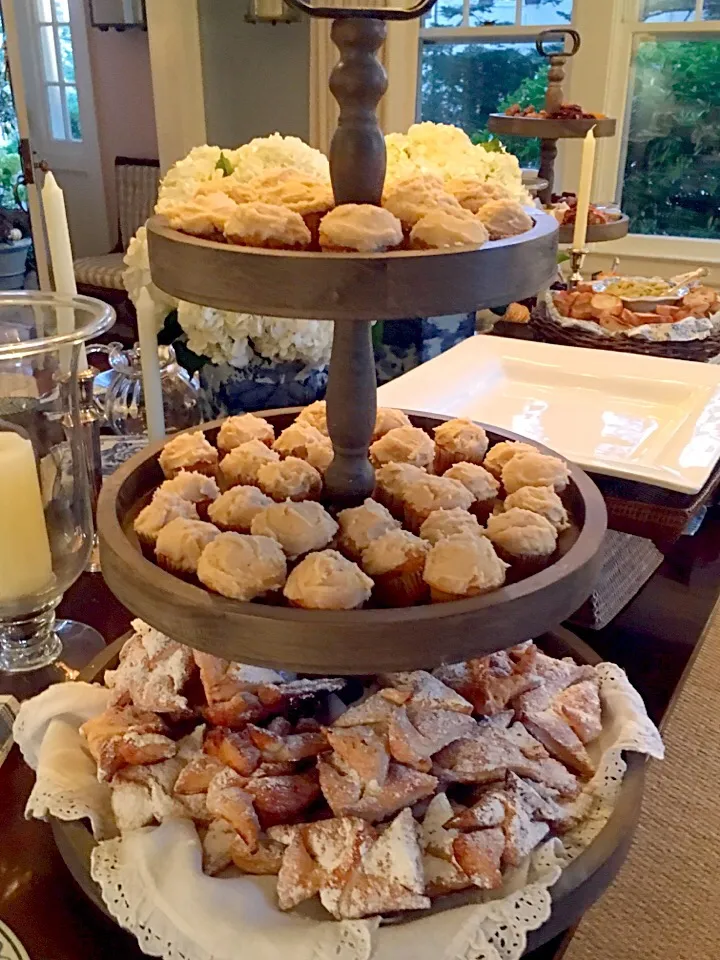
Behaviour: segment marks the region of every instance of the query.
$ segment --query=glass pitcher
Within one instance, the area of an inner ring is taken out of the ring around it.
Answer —
[[[146,433],[145,406],[140,358],[140,346],[136,343],[132,349],[125,349],[121,343],[114,342],[106,346],[102,344],[90,344],[87,349],[88,354],[103,353],[107,355],[112,372],[102,405],[107,424],[117,435],[140,435]],[[199,389],[188,374],[178,363],[172,346],[159,346],[158,351],[166,432],[170,433],[197,425],[202,421],[198,401]]]

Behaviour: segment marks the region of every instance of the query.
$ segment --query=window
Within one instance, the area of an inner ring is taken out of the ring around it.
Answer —
[[[720,0],[495,0],[440,0],[422,23],[418,112],[420,118],[455,123],[477,141],[487,138],[486,116],[515,102],[542,107],[547,69],[535,50],[534,39],[543,28],[570,24],[578,28],[585,42],[567,72],[565,98],[617,118],[618,136],[600,142],[594,193],[597,201],[619,200],[631,219],[631,230],[648,240],[629,239],[602,246],[603,252],[630,253],[640,245],[644,256],[705,257],[720,263]],[[573,189],[580,162],[576,144],[560,142],[558,187]],[[508,148],[518,155],[522,166],[536,165],[540,151],[536,140],[505,141]]]
[[[82,141],[82,134],[75,73],[75,66],[68,0],[34,0],[35,23],[38,31],[43,84],[47,106],[49,133],[54,140]]]

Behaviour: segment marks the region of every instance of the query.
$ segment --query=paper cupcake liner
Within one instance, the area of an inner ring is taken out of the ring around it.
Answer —
[[[161,555],[156,554],[155,558],[157,563],[162,569],[176,577],[189,582],[197,583],[196,571],[191,572],[176,565],[171,558]]]
[[[477,518],[478,522],[482,525],[486,524],[494,509],[498,501],[495,497],[491,499],[482,501],[478,500],[474,501],[469,508],[469,512]]]
[[[163,471],[164,475],[166,479],[173,479],[182,471],[193,473],[199,473],[214,478],[216,477],[218,470],[218,465],[216,462],[212,463],[205,461],[197,461],[187,464],[183,464],[169,472]]]
[[[457,463],[463,462],[478,465],[483,465],[483,458],[470,456],[466,451],[461,452],[445,449],[438,445],[436,440],[435,450],[434,471],[437,475],[442,475],[452,466]]]
[[[493,546],[499,558],[510,565],[507,575],[507,582],[515,582],[533,575],[545,569],[555,561],[557,550],[555,549],[552,554],[542,557],[527,555],[514,555],[493,542]]]
[[[420,511],[405,502],[404,507],[404,524],[406,528],[416,535],[418,535],[421,527],[432,511]]]
[[[373,498],[386,507],[394,518],[402,521],[404,518],[404,504],[402,499],[399,495],[395,495],[379,485],[376,485]]]
[[[374,576],[375,586],[373,593],[374,600],[383,607],[398,608],[413,606],[421,603],[427,599],[428,593],[428,587],[423,579],[424,557],[417,560],[410,560],[405,563],[405,569],[401,568],[387,573]]]

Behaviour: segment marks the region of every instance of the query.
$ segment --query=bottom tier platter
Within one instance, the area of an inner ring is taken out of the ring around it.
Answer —
[[[552,914],[548,920],[528,936],[526,953],[530,953],[576,923],[587,909],[603,894],[619,870],[627,855],[640,813],[645,773],[645,756],[634,753],[626,754],[627,768],[618,799],[611,816],[594,841],[564,869],[557,883],[551,888]],[[90,901],[108,917],[112,919],[103,901],[99,887],[92,878],[90,866],[92,852],[96,845],[86,821],[65,822],[53,819],[53,832],[58,849],[71,874]],[[578,663],[596,664],[601,660],[596,653],[569,631],[560,628],[539,638],[538,644],[546,653],[556,657],[570,656]],[[78,678],[87,682],[101,682],[105,669],[117,667],[118,654],[126,639],[122,638],[97,657]],[[482,901],[483,895],[477,891],[461,893],[438,899],[428,913],[436,913]],[[411,923],[418,915],[408,913],[395,922]]]
[[[242,603],[213,594],[200,585],[180,580],[143,556],[133,531],[133,520],[163,480],[158,458],[163,444],[154,444],[130,460],[104,484],[97,511],[103,574],[109,586],[121,602],[137,616],[178,641],[227,659],[311,674],[359,675],[439,666],[504,648],[550,629],[573,613],[589,595],[599,572],[601,547],[606,527],[606,512],[600,492],[582,470],[571,465],[569,485],[562,494],[573,524],[558,537],[557,551],[543,570],[486,594],[452,602],[427,604],[400,609],[307,610],[258,602]],[[262,414],[279,432],[295,419],[298,409],[282,409]],[[412,412],[411,422],[429,433],[447,418]],[[486,427],[490,443],[523,439],[512,433]],[[220,421],[202,426],[211,443],[220,427]],[[543,453],[552,453],[540,444],[534,444]]]

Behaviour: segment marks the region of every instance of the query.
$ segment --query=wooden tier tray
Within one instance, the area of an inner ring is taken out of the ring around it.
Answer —
[[[576,524],[559,536],[558,559],[543,571],[488,594],[458,602],[431,604],[403,609],[368,609],[348,611],[303,610],[257,602],[245,603],[229,600],[171,575],[142,555],[132,528],[134,518],[163,479],[157,459],[163,443],[158,443],[137,454],[107,480],[101,491],[97,517],[103,575],[110,589],[131,612],[180,642],[227,659],[312,674],[366,675],[386,671],[428,668],[505,648],[553,627],[576,611],[589,595],[600,571],[602,541],[606,528],[606,510],[599,491],[583,471],[572,465],[570,484],[564,496]],[[298,408],[264,412],[278,432],[294,421]],[[411,413],[412,423],[429,431],[447,418],[429,414]],[[518,435],[487,427],[491,442],[522,439]],[[222,420],[202,427],[212,441]],[[552,452],[535,443],[542,452]]]
[[[645,776],[645,757],[635,753],[626,754],[627,769],[616,805],[607,823],[593,843],[564,869],[558,882],[551,888],[552,910],[550,918],[536,930],[529,934],[525,954],[530,953],[579,921],[584,912],[600,897],[612,882],[626,858],[640,814]],[[64,822],[53,818],[52,825],[54,838],[61,856],[72,876],[88,899],[108,918],[114,922],[102,899],[100,888],[92,878],[90,866],[92,852],[96,844],[86,821]],[[568,630],[559,628],[539,638],[538,643],[548,654],[559,657],[571,656],[578,662],[597,664],[601,658],[588,646]],[[78,679],[88,682],[101,682],[104,671],[116,666],[125,637],[112,644],[88,665]],[[436,901],[430,912],[439,912],[473,902],[479,895],[467,892]],[[412,922],[414,915],[406,915],[399,922]]]
[[[527,116],[509,116],[505,114],[493,113],[488,117],[488,128],[491,132],[503,135],[555,140],[557,139],[584,138],[589,129],[593,128],[596,137],[610,137],[616,134],[616,120],[611,118],[593,119],[557,119]]]
[[[620,218],[604,224],[590,224],[587,229],[586,242],[592,243],[616,240],[628,235],[630,221],[628,215],[622,214]],[[564,244],[573,244],[574,224],[560,225],[559,232],[559,243]]]
[[[524,234],[504,240],[490,242],[479,248],[460,248],[455,251],[396,251],[379,254],[300,252],[244,247],[191,237],[169,228],[163,218],[155,217],[148,221],[149,253],[154,284],[176,298],[221,309],[283,317],[343,321],[370,321],[440,316],[505,304],[532,296],[551,283],[556,271],[558,223],[551,215],[534,210],[535,226]]]

